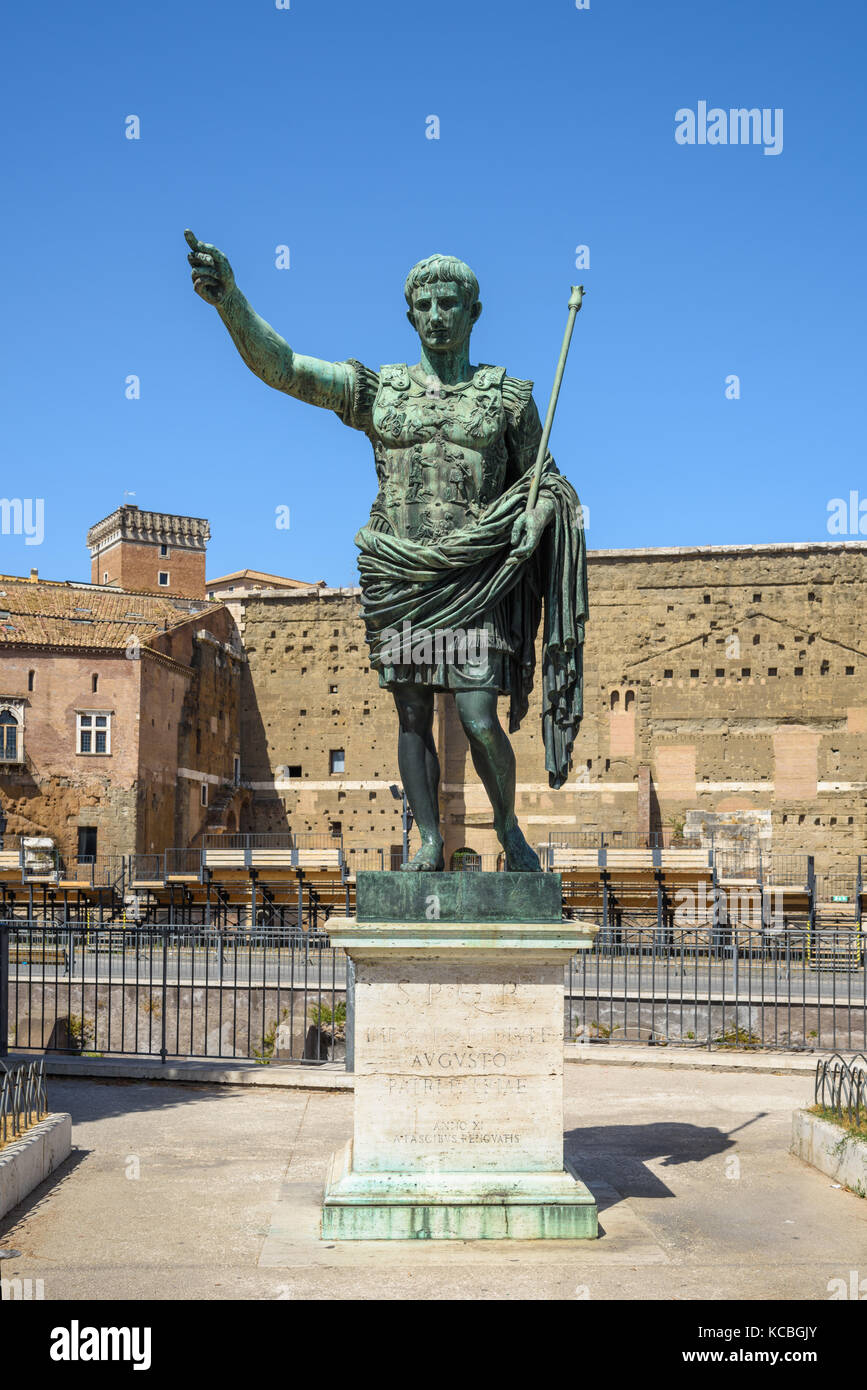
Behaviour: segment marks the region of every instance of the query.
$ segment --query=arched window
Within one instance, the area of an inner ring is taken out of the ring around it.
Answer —
[[[635,699],[635,692],[632,690],[626,690],[624,704],[627,711],[633,706]]]
[[[610,695],[610,709],[614,711],[619,709],[620,699],[620,694],[619,690],[613,690]]]
[[[479,871],[481,867],[481,856],[473,848],[465,846],[453,852],[451,858],[450,867],[452,871]]]
[[[9,710],[5,710],[0,713],[0,761],[15,762],[19,761],[19,722]]]

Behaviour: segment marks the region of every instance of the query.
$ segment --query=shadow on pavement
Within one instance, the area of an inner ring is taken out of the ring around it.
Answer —
[[[591,1188],[594,1180],[612,1186],[621,1197],[669,1198],[676,1194],[646,1166],[647,1161],[661,1159],[663,1166],[670,1167],[700,1162],[733,1149],[736,1141],[726,1132],[712,1126],[699,1126],[679,1121],[633,1125],[614,1124],[573,1129],[565,1134],[565,1155],[574,1163],[579,1175]],[[759,1112],[747,1124],[763,1117],[766,1112]]]

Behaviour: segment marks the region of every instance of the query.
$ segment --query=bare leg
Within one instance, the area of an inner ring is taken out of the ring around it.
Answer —
[[[443,843],[439,826],[438,791],[440,768],[432,731],[433,721],[434,693],[430,687],[405,684],[392,688],[399,718],[398,761],[404,789],[421,837],[421,849],[404,868],[412,870],[443,870]]]
[[[487,690],[454,692],[459,716],[469,742],[473,764],[483,783],[492,805],[496,834],[506,852],[506,868],[510,870],[541,871],[538,857],[526,841],[518,825],[515,813],[515,759],[511,744],[498,719],[496,691]]]

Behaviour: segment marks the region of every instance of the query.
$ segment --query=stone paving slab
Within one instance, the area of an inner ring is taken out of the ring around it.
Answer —
[[[615,1299],[829,1299],[829,1281],[867,1277],[867,1203],[789,1153],[793,1110],[811,1102],[809,1075],[630,1069],[589,1064],[567,1068],[565,1084],[566,1151],[600,1202],[601,1239],[528,1248],[506,1242],[436,1245],[426,1241],[359,1243],[330,1250],[315,1237],[315,1222],[330,1154],[351,1136],[353,1098],[347,1093],[54,1078],[49,1082],[49,1104],[73,1115],[72,1157],[0,1224],[0,1244],[23,1252],[3,1265],[3,1278],[44,1279],[45,1299],[368,1299],[372,1300]]]
[[[551,1264],[584,1259],[590,1250],[593,1265],[611,1263],[635,1266],[667,1262],[667,1257],[654,1240],[651,1232],[614,1189],[599,1181],[592,1186],[600,1211],[600,1240],[516,1241],[485,1240],[471,1241],[424,1241],[410,1240],[350,1241],[328,1244],[320,1238],[320,1215],[323,1191],[322,1184],[285,1182],[281,1187],[272,1223],[258,1262],[260,1268],[306,1268],[318,1266],[349,1270],[364,1267],[406,1266],[420,1261],[424,1270],[447,1269],[451,1271],[470,1265],[497,1267],[513,1259]]]

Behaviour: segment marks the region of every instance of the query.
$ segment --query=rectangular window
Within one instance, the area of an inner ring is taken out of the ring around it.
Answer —
[[[289,765],[287,769],[287,776],[290,778],[300,778],[302,775],[302,765]]]
[[[330,773],[345,773],[345,753],[343,749],[337,750],[330,750],[329,759],[329,765]]]
[[[235,755],[233,758],[233,781],[235,786],[240,785],[241,775],[241,761],[239,756]]]
[[[13,715],[5,711],[0,718],[0,760],[7,762],[19,762],[19,745],[18,738],[19,726],[17,721]]]
[[[110,713],[87,712],[77,714],[77,753],[82,754],[108,755],[111,751],[111,717]]]
[[[159,571],[158,576],[158,582],[160,587],[169,587],[169,572],[165,571]]]
[[[168,545],[164,543],[160,545],[160,557],[168,557],[169,551]]]
[[[200,794],[201,798],[201,805],[204,807],[208,805],[208,788],[207,783],[201,783],[201,790]]]

